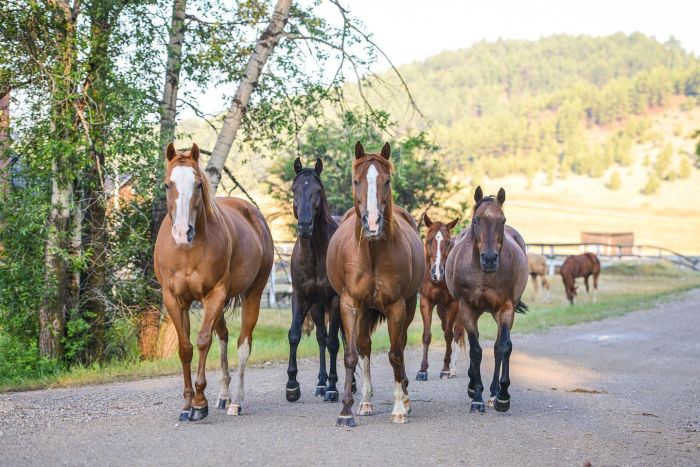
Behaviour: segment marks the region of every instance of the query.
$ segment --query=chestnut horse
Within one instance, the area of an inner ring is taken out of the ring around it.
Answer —
[[[315,396],[324,398],[324,401],[338,401],[336,361],[339,348],[339,340],[338,336],[340,324],[339,297],[329,283],[326,272],[326,255],[329,241],[337,228],[337,222],[331,215],[323,184],[320,178],[323,167],[322,159],[317,159],[314,168],[303,168],[301,161],[298,157],[293,164],[296,176],[292,185],[293,197],[293,212],[298,224],[298,235],[292,254],[290,266],[293,290],[292,299],[292,321],[288,335],[290,350],[286,391],[286,399],[291,402],[297,401],[301,394],[299,384],[296,379],[298,370],[296,354],[298,345],[301,339],[302,327],[306,317],[311,316],[315,325],[320,357],[318,380],[316,387]],[[326,372],[325,354],[328,347],[330,358],[330,373]],[[327,314],[329,318],[328,330],[325,319]]]
[[[498,333],[494,346],[495,365],[489,401],[498,412],[508,411],[510,405],[509,384],[509,362],[512,349],[510,334],[516,310],[523,312],[528,308],[520,299],[527,285],[528,271],[525,241],[516,230],[506,225],[502,207],[505,201],[505,192],[502,187],[496,196],[483,197],[481,187],[477,187],[474,198],[476,203],[472,215],[471,227],[460,234],[454,247],[448,258],[445,272],[448,289],[459,302],[460,316],[464,321],[470,348],[470,360],[468,393],[472,400],[470,412],[484,412],[483,387],[480,370],[482,350],[479,344],[478,319],[483,312],[490,312],[498,325]]]
[[[189,151],[177,151],[171,143],[167,149],[167,164],[165,183],[168,211],[159,231],[154,252],[155,274],[162,288],[163,302],[177,332],[184,379],[184,406],[180,414],[180,420],[200,420],[208,415],[208,404],[204,394],[206,384],[205,367],[213,331],[217,334],[221,351],[221,370],[218,409],[228,408],[228,415],[240,415],[244,393],[244,374],[252,343],[252,333],[258,318],[261,297],[271,270],[273,258],[273,244],[269,229],[261,213],[249,202],[234,198],[215,198],[208,179],[198,164],[200,152],[195,143]],[[229,389],[230,378],[227,355],[228,332],[224,318],[224,309],[235,300],[242,302],[242,322],[238,345],[238,385],[232,403]],[[199,353],[198,365],[194,392],[192,387],[191,364],[193,349],[190,339],[189,308],[194,300],[201,302],[205,314],[196,340]]]
[[[346,339],[345,362],[346,373],[342,408],[336,426],[355,426],[353,415],[352,377],[358,362],[358,353],[362,359],[363,377],[363,396],[358,415],[371,415],[373,411],[371,399],[373,394],[370,371],[371,335],[381,319],[387,319],[390,342],[389,359],[394,373],[394,404],[390,421],[394,423],[406,423],[410,405],[407,391],[408,381],[406,375],[403,354],[407,337],[407,329],[414,317],[419,286],[424,274],[424,259],[415,221],[407,212],[393,204],[391,185],[392,165],[390,161],[390,145],[386,143],[379,154],[366,154],[361,143],[357,141],[353,166],[353,190],[354,208],[347,212],[328,247],[327,262],[328,276],[332,286],[340,295],[340,311]]]
[[[462,323],[458,318],[459,304],[450,293],[445,282],[445,266],[448,255],[452,247],[452,240],[451,231],[457,223],[458,219],[448,223],[437,221],[433,222],[426,212],[423,216],[424,223],[428,229],[424,243],[425,272],[420,289],[420,308],[423,321],[423,357],[420,369],[415,379],[419,381],[426,381],[428,377],[428,350],[431,340],[431,325],[433,308],[437,306],[437,313],[440,318],[446,344],[443,369],[440,374],[440,378],[453,378],[456,374],[456,368],[457,354],[452,359],[452,354],[457,350],[457,346],[464,349],[464,329]]]
[[[574,303],[574,298],[577,294],[575,282],[575,278],[583,277],[587,293],[590,293],[588,280],[591,275],[593,276],[593,301],[597,301],[598,278],[601,268],[600,262],[595,254],[589,252],[578,255],[572,255],[567,258],[562,265],[560,271],[564,285],[567,298],[572,306]]]
[[[528,271],[533,284],[536,297],[540,295],[540,290],[550,291],[550,285],[547,279],[547,260],[544,255],[532,253],[528,253]],[[538,277],[541,282],[541,289],[538,281]]]

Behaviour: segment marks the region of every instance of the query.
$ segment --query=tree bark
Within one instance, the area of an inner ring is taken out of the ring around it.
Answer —
[[[157,177],[157,183],[152,207],[150,233],[151,246],[153,250],[161,224],[167,212],[167,208],[164,190],[160,186],[160,182],[163,178],[165,165],[165,153],[168,144],[174,140],[177,114],[177,102],[181,67],[182,47],[185,35],[185,20],[187,0],[173,0],[173,8],[169,39],[163,96],[161,104],[160,133],[160,141],[161,149]],[[152,324],[152,319],[146,317],[141,321],[140,338],[142,357],[148,359],[157,357],[168,351],[170,346],[169,341],[165,336],[169,336],[175,333],[175,327],[166,315],[160,325],[161,329],[156,331],[156,344],[147,341],[154,336],[149,329]],[[153,270],[152,254],[144,268],[146,274],[153,282],[153,287],[158,289]],[[145,314],[149,316],[161,308],[158,303],[151,303]]]
[[[206,168],[212,187],[215,193],[220,180],[222,171],[252,94],[255,90],[264,67],[274,49],[279,42],[282,36],[283,29],[288,21],[292,0],[278,0],[275,6],[273,14],[267,27],[260,36],[248,61],[242,78],[218,136],[213,151]]]

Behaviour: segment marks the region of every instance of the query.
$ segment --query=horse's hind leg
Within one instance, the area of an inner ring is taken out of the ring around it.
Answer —
[[[536,273],[530,273],[530,277],[533,285],[535,299],[539,298],[539,289],[538,278],[537,280],[538,274]]]
[[[589,274],[585,276],[584,277],[584,283],[586,288],[586,292],[589,296],[590,294],[589,284],[588,280],[590,276],[590,274]]]
[[[478,319],[478,315],[464,302],[460,300],[460,314],[465,318],[465,327],[469,343],[470,366],[468,371],[469,379],[468,393],[472,400],[470,408],[470,412],[478,412],[483,413],[485,410],[485,405],[483,399],[483,387],[480,370],[480,366],[482,358],[482,349],[479,344]]]
[[[593,301],[594,303],[597,302],[598,279],[598,273],[594,273],[593,276]]]
[[[363,375],[362,400],[359,408],[357,414],[363,416],[373,415],[373,408],[372,404],[373,390],[371,379],[371,341],[370,332],[369,313],[364,313],[358,321],[357,328],[357,343]]]
[[[326,369],[326,349],[327,333],[325,319],[325,310],[321,304],[316,304],[310,312],[316,328],[316,336],[319,349],[319,367],[318,380],[315,392],[315,397],[324,397],[325,395],[328,376]]]
[[[329,353],[329,361],[330,369],[328,377],[328,385],[325,391],[324,401],[337,401],[339,396],[337,386],[338,377],[337,372],[337,355],[340,347],[339,336],[340,317],[339,308],[339,296],[334,296],[327,305],[329,313],[329,328],[327,336],[327,346]]]
[[[163,289],[163,302],[177,332],[178,340],[179,355],[183,369],[184,389],[183,395],[184,399],[184,404],[179,416],[179,421],[188,421],[194,392],[192,384],[191,365],[193,354],[193,347],[190,341],[189,335],[190,331],[189,312],[190,304],[177,299],[165,289]]]
[[[445,366],[449,368],[447,378],[453,378],[457,376],[456,367],[460,350],[459,340],[463,338],[464,331],[461,327],[461,334],[459,329],[455,333],[455,327],[457,324],[459,316],[459,304],[455,300],[449,307],[446,313],[446,324],[445,333],[446,349]]]
[[[428,374],[427,370],[429,365],[428,360],[428,351],[431,340],[431,331],[432,311],[434,304],[425,296],[421,295],[420,302],[420,309],[423,322],[423,333],[422,337],[423,349],[423,355],[420,369],[416,377],[416,381],[426,381],[428,378]]]
[[[215,331],[219,339],[220,355],[220,373],[220,391],[217,404],[217,408],[222,409],[227,409],[231,401],[231,399],[229,387],[231,378],[230,376],[228,359],[227,355],[228,347],[228,331],[223,313],[215,328]]]
[[[304,299],[295,291],[292,296],[292,320],[288,334],[290,350],[288,368],[288,381],[286,387],[286,398],[290,403],[299,400],[301,394],[299,384],[295,378],[298,372],[296,355],[298,346],[302,336],[302,326],[306,314],[308,310],[308,305]]]
[[[223,309],[226,299],[226,292],[222,287],[213,289],[202,301],[205,312],[203,321],[197,337],[197,345],[199,352],[199,358],[197,372],[197,376],[195,382],[195,395],[193,400],[189,418],[192,421],[197,421],[205,418],[208,414],[208,403],[204,394],[205,389],[207,384],[206,379],[206,361],[209,350],[211,346],[213,329],[222,317]]]
[[[510,331],[512,327],[514,310],[513,303],[508,300],[496,314],[496,318],[499,328],[499,335],[495,349],[501,361],[501,375],[499,383],[499,390],[493,403],[495,410],[500,412],[504,412],[508,410],[510,406],[510,397],[508,390],[510,385],[509,370],[509,362],[512,350],[512,343],[510,337]]]

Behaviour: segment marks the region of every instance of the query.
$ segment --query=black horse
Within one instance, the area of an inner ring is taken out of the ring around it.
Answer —
[[[296,356],[297,348],[302,336],[302,327],[306,314],[310,312],[316,328],[316,334],[320,355],[320,365],[315,397],[324,397],[324,401],[338,401],[336,362],[339,346],[339,331],[340,327],[339,298],[329,283],[326,272],[326,255],[329,242],[338,225],[337,221],[332,217],[320,176],[323,166],[321,159],[317,159],[314,168],[304,168],[298,157],[293,164],[296,175],[292,187],[294,197],[293,211],[298,223],[298,235],[291,258],[291,274],[293,290],[292,299],[292,320],[288,336],[290,347],[288,374],[289,379],[286,386],[286,397],[289,402],[297,401],[300,397],[300,386],[296,379],[298,370]],[[325,352],[327,347],[330,355],[330,374],[326,372]],[[329,318],[328,330],[326,326],[326,313]]]

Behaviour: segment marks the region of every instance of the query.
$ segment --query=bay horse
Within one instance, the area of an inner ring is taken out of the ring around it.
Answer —
[[[342,409],[335,426],[355,426],[353,414],[352,377],[358,362],[358,354],[362,358],[363,378],[363,398],[357,415],[369,415],[373,413],[372,400],[373,393],[370,370],[371,335],[380,321],[387,319],[390,342],[389,359],[394,373],[394,404],[390,421],[394,423],[405,423],[410,409],[403,352],[406,344],[408,328],[415,314],[418,290],[423,277],[425,264],[422,253],[422,243],[418,235],[416,223],[408,212],[394,205],[391,186],[392,164],[390,160],[390,145],[386,143],[379,154],[367,154],[359,140],[355,147],[355,158],[352,169],[354,207],[346,213],[328,247],[327,264],[328,276],[332,286],[340,296],[340,310],[346,341],[344,360],[346,372]]]
[[[588,252],[578,255],[572,255],[567,258],[562,265],[560,271],[565,289],[566,296],[572,306],[574,303],[574,298],[577,294],[575,282],[575,278],[583,277],[587,293],[590,293],[588,278],[593,275],[593,301],[597,301],[598,278],[601,268],[600,262],[595,254]]]
[[[548,291],[550,290],[550,285],[547,279],[547,260],[544,255],[532,253],[527,253],[528,265],[528,271],[534,287],[536,298],[540,293],[540,289]],[[541,283],[541,289],[538,279]]]
[[[528,309],[521,300],[528,278],[526,247],[524,240],[517,231],[508,225],[502,209],[506,196],[505,190],[501,188],[496,196],[484,197],[481,187],[477,187],[474,197],[475,203],[470,228],[461,232],[453,249],[448,258],[445,272],[448,289],[459,302],[460,317],[464,322],[470,349],[470,360],[468,393],[472,400],[469,412],[485,412],[485,406],[482,395],[483,387],[480,370],[482,350],[479,344],[478,319],[483,312],[490,312],[498,325],[498,334],[494,344],[495,367],[490,392],[489,405],[493,405],[496,411],[503,412],[510,408],[510,397],[508,390],[510,384],[509,363],[512,347],[510,333],[514,319],[514,311],[524,312]]]
[[[457,349],[456,345],[464,349],[464,328],[460,319],[458,321],[459,307],[458,301],[450,294],[445,281],[445,266],[447,257],[452,247],[452,238],[451,231],[455,226],[459,219],[446,223],[438,221],[433,222],[426,212],[423,216],[424,225],[428,228],[424,242],[425,273],[420,288],[420,307],[423,323],[423,357],[420,369],[415,379],[419,381],[426,381],[428,377],[428,350],[431,340],[432,308],[437,307],[437,314],[440,319],[446,345],[443,367],[439,378],[453,378],[456,374],[456,352],[453,360],[452,355]]]
[[[207,176],[199,167],[200,150],[194,143],[189,151],[176,151],[172,143],[167,148],[167,165],[164,183],[166,190],[168,213],[159,229],[154,254],[155,275],[162,288],[163,302],[177,332],[184,379],[184,404],[179,420],[198,421],[208,416],[208,403],[204,393],[207,384],[205,373],[207,355],[212,341],[212,331],[217,334],[221,351],[220,391],[216,407],[227,410],[228,415],[240,415],[244,392],[244,374],[252,343],[252,333],[258,318],[261,297],[271,270],[273,259],[273,242],[267,223],[256,207],[246,201],[235,198],[215,198]],[[230,377],[227,354],[228,334],[223,311],[235,302],[242,302],[241,330],[238,340],[238,385],[232,402],[229,390]],[[202,323],[196,340],[199,356],[194,392],[192,386],[191,363],[193,352],[190,336],[189,308],[194,300],[201,302],[204,312]]]
[[[329,282],[326,272],[326,255],[329,242],[338,225],[331,213],[320,176],[323,168],[322,159],[317,159],[314,168],[303,168],[300,158],[295,158],[294,167],[296,175],[292,185],[293,196],[293,213],[298,222],[297,239],[293,249],[290,266],[293,290],[292,297],[292,320],[288,335],[290,350],[286,391],[286,399],[291,402],[297,401],[301,394],[299,384],[296,379],[298,370],[296,354],[305,320],[309,315],[315,325],[320,357],[318,380],[315,392],[315,397],[323,397],[325,401],[338,401],[336,360],[339,347],[338,335],[340,326],[339,297]],[[325,359],[326,347],[330,357],[330,373],[326,373],[326,364]],[[328,329],[326,325],[326,314],[329,318]]]

